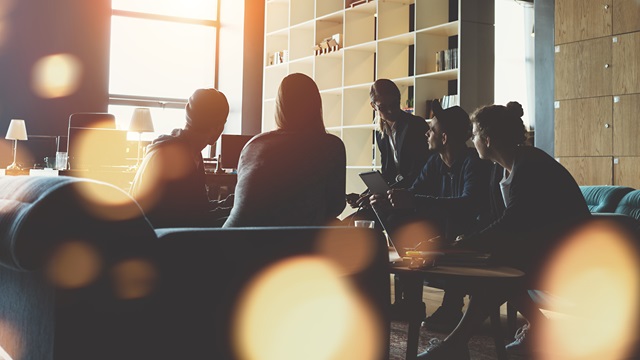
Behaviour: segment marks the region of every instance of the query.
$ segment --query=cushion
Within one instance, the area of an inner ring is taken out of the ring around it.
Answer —
[[[634,190],[627,193],[620,201],[618,205],[615,210],[616,213],[624,214],[631,217],[635,218],[636,220],[640,220],[640,190]]]
[[[580,188],[589,208],[590,212],[595,213],[609,213],[614,212],[621,199],[628,193],[634,190],[633,188],[622,186],[606,186],[580,186]]]
[[[81,241],[90,244],[101,256],[110,258],[128,256],[141,250],[145,242],[156,238],[155,233],[136,202],[122,190],[110,184],[86,179],[61,176],[55,177],[5,176],[0,179],[0,264],[18,270],[32,270],[42,266],[46,258],[57,246],[66,241]]]

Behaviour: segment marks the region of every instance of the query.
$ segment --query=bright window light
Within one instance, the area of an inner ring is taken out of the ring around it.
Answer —
[[[174,0],[112,0],[112,9],[153,14],[191,18],[196,19],[200,19],[213,20],[217,19],[217,1],[205,0],[182,0],[178,1]]]
[[[213,87],[214,81],[216,27],[142,19],[117,16],[112,16],[112,23],[110,77],[110,93],[152,97],[188,98],[195,89],[202,87]]]

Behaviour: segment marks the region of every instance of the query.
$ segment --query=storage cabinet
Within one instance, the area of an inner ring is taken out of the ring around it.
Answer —
[[[401,92],[403,106],[409,99],[417,116],[427,117],[426,101],[448,95],[458,95],[459,104],[470,113],[478,106],[493,103],[494,55],[494,0],[373,0],[350,7],[345,0],[266,0],[265,28],[263,110],[262,131],[275,129],[274,114],[277,89],[282,79],[288,74],[299,72],[309,75],[315,80],[321,93],[325,123],[328,131],[341,137],[345,143],[347,154],[347,192],[361,192],[364,188],[358,173],[380,167],[380,159],[375,142],[375,114],[369,103],[369,88],[376,79],[389,78],[397,84]],[[450,70],[436,71],[436,52],[458,48],[458,66]],[[317,55],[314,50],[315,45],[338,33],[340,48]]]
[[[613,134],[615,128],[612,117],[612,97],[598,97],[592,98],[558,101],[555,105],[555,150],[556,156],[611,156],[613,152]]]
[[[555,0],[555,28],[556,34],[555,76],[555,147],[558,160],[569,169],[580,185],[592,185],[613,184],[640,188],[640,142],[636,139],[640,134],[640,37],[640,2],[633,0]]]
[[[572,175],[579,185],[611,185],[613,180],[612,177],[612,162],[614,160],[610,157],[561,157],[557,159]]]

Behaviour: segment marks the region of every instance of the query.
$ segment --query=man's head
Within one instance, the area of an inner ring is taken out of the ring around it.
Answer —
[[[185,129],[190,131],[202,140],[202,144],[196,144],[203,148],[208,144],[215,142],[222,132],[229,112],[229,105],[224,94],[213,88],[198,89],[191,95],[186,106],[186,122]]]
[[[395,83],[387,79],[377,79],[371,87],[370,92],[370,97],[371,105],[378,113],[381,119],[385,121],[393,122],[396,120],[396,116],[401,112],[400,103],[401,96],[398,88]]]
[[[455,148],[463,146],[470,137],[471,133],[471,124],[469,116],[460,106],[454,106],[446,109],[442,109],[438,101],[433,101],[433,108],[434,116],[431,121],[429,130],[426,134],[428,138],[429,150],[441,151],[447,147],[451,147]]]

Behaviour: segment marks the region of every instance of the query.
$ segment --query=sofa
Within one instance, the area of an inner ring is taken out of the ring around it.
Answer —
[[[389,342],[389,304],[390,296],[387,244],[369,229],[346,227],[307,227],[219,229],[207,228],[153,229],[135,201],[120,189],[106,183],[71,177],[0,176],[0,347],[14,359],[234,359],[283,354],[304,358],[305,351],[332,351],[346,355],[342,358],[387,358]]]

